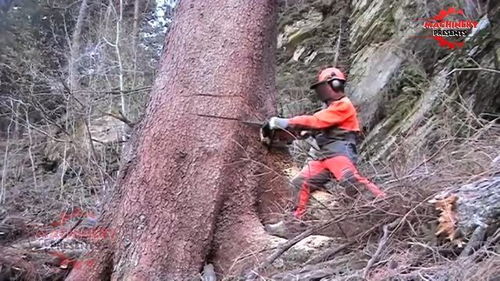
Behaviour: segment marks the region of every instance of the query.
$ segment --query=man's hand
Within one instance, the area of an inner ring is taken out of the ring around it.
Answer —
[[[288,126],[288,119],[284,118],[275,117],[271,117],[269,121],[269,125],[270,129],[274,130],[277,129],[286,129]]]

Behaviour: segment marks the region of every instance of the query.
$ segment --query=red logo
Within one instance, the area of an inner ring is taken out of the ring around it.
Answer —
[[[90,252],[90,249],[83,249],[83,257],[77,258],[72,257],[65,253],[65,251],[59,247],[64,242],[75,243],[75,246],[86,244],[90,246],[100,241],[110,241],[114,239],[116,234],[113,230],[95,225],[88,227],[77,228],[84,219],[91,221],[96,221],[97,219],[93,213],[87,212],[80,209],[76,209],[70,212],[61,214],[60,218],[49,225],[52,227],[61,227],[58,229],[50,231],[37,231],[36,236],[43,241],[41,246],[47,253],[57,258],[55,261],[59,267],[65,269],[70,268],[87,267],[91,267],[95,265],[95,261],[93,258],[84,256]],[[77,222],[70,228],[65,228],[72,219],[77,219]]]
[[[472,28],[476,28],[479,22],[466,19],[463,9],[459,9],[451,7],[445,10],[441,10],[437,15],[424,21],[423,28],[432,30],[432,36],[427,36],[437,41],[440,47],[451,49],[462,48],[464,45],[464,40],[471,31]],[[463,20],[446,20],[449,16],[463,17]],[[451,40],[451,38],[456,39],[460,40]]]

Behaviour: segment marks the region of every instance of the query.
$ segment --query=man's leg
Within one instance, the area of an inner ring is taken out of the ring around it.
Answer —
[[[366,178],[360,175],[356,167],[352,161],[348,157],[344,156],[337,156],[323,160],[324,164],[327,168],[335,177],[338,181],[353,185],[357,189],[363,187],[370,191],[375,197],[385,197],[385,193],[378,187],[373,183]]]
[[[304,215],[310,197],[311,189],[317,189],[323,187],[331,178],[331,174],[324,165],[322,161],[309,161],[303,168],[299,174],[292,180],[292,184],[294,188],[295,198],[295,208],[294,215],[296,218],[300,218]]]

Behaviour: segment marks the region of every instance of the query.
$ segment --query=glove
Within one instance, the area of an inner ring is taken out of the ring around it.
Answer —
[[[269,123],[270,130],[271,129],[273,130],[278,129],[284,129],[288,127],[289,119],[276,117],[271,117],[268,123]]]
[[[303,130],[301,131],[300,131],[299,135],[300,139],[306,139],[312,136],[313,136],[313,132],[308,130]]]

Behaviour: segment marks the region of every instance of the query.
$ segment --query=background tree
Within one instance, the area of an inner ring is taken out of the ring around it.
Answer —
[[[95,209],[95,196],[112,185],[117,171],[121,147],[126,137],[126,128],[138,119],[143,110],[154,75],[161,48],[157,41],[164,39],[165,30],[164,19],[155,12],[160,5],[152,1],[80,1],[76,2],[31,0],[14,2],[9,10],[0,14],[0,138],[0,149],[5,160],[1,168],[0,203],[4,198],[9,213],[19,208],[28,213],[38,213],[47,208],[31,201],[40,196],[45,197],[52,207],[45,218],[41,218],[43,222],[51,221],[57,213],[75,207],[75,198],[80,208]],[[27,172],[31,174],[29,178],[20,182],[18,176]],[[135,63],[134,57],[145,58],[139,63]]]
[[[277,7],[274,1],[249,2],[240,0],[203,2],[185,0],[180,3],[173,26],[166,40],[157,78],[145,116],[133,145],[136,149],[131,160],[123,167],[114,197],[103,217],[107,227],[116,231],[116,240],[101,248],[95,257],[98,267],[75,269],[68,280],[102,280],[109,272],[107,264],[113,268],[112,280],[187,280],[197,274],[205,261],[214,261],[225,274],[236,272],[251,264],[250,260],[260,255],[251,255],[269,244],[271,238],[264,230],[258,216],[258,199],[271,184],[277,188],[283,186],[279,180],[271,181],[276,175],[265,169],[266,151],[259,143],[257,130],[240,122],[219,118],[202,117],[197,114],[246,119],[251,117],[263,120],[275,111],[274,59],[276,16]]]

